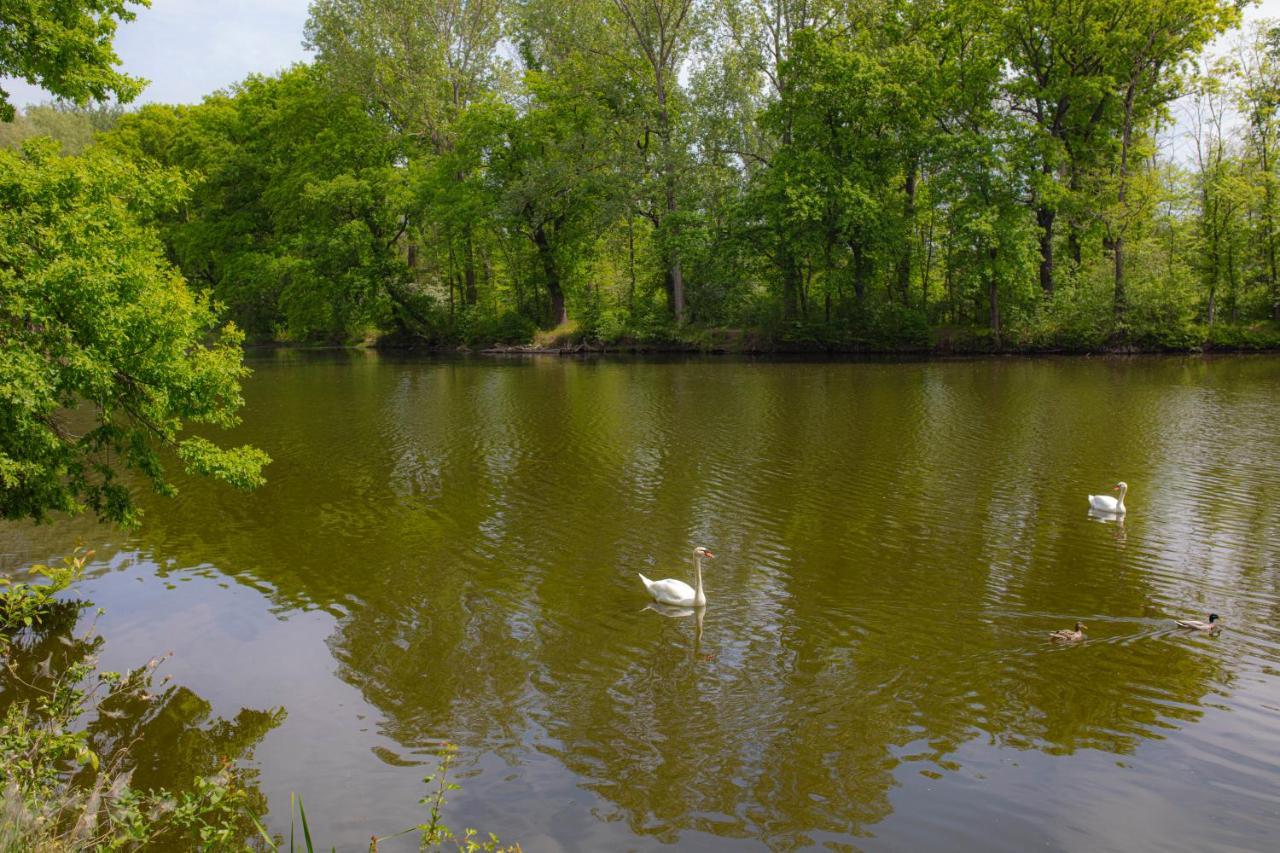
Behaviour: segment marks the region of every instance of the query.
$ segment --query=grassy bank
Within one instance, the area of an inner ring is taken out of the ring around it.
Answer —
[[[606,336],[572,321],[558,327],[515,338],[472,336],[443,339],[424,339],[392,334],[352,343],[387,349],[419,349],[512,354],[655,353],[936,355],[1085,354],[1256,352],[1280,350],[1280,324],[1269,322],[1245,324],[1186,325],[1170,327],[1076,328],[1044,324],[1013,328],[998,336],[986,327],[957,326],[881,329],[822,323],[795,323],[769,327],[737,328],[687,326],[682,328],[668,327]]]

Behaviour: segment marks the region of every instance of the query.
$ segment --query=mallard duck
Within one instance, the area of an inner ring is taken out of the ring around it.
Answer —
[[[1066,642],[1077,642],[1083,640],[1084,636],[1085,625],[1082,622],[1076,621],[1074,630],[1063,629],[1057,631],[1051,632],[1050,637],[1052,640]]]
[[[1217,623],[1220,617],[1215,613],[1210,613],[1207,622],[1196,620],[1176,620],[1176,623],[1179,627],[1187,629],[1212,632],[1219,630],[1220,626]]]

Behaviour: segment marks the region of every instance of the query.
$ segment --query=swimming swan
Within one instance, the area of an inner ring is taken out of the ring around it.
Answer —
[[[701,558],[714,559],[715,555],[700,545],[694,551],[696,589],[677,579],[667,579],[652,581],[642,574],[638,575],[649,593],[658,603],[681,607],[705,607],[706,599],[703,588],[701,566]]]
[[[1127,511],[1124,502],[1127,491],[1127,483],[1119,482],[1111,489],[1120,493],[1118,499],[1107,495],[1089,495],[1090,506],[1094,509],[1103,512],[1115,514],[1123,514]]]

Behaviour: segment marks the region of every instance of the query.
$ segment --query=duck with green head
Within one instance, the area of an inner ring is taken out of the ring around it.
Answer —
[[[1221,626],[1218,623],[1219,615],[1215,613],[1210,613],[1207,622],[1198,620],[1175,620],[1177,625],[1182,628],[1200,631],[1213,632],[1219,631]]]

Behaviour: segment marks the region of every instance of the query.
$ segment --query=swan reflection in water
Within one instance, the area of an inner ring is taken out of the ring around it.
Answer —
[[[1106,525],[1114,525],[1114,539],[1119,542],[1124,542],[1127,537],[1125,526],[1125,515],[1098,509],[1091,507],[1088,511],[1088,517],[1090,521],[1094,521]]]
[[[656,602],[650,602],[641,611],[652,611],[666,617],[675,619],[695,616],[695,630],[694,655],[699,657],[706,607],[683,607],[664,604]]]

